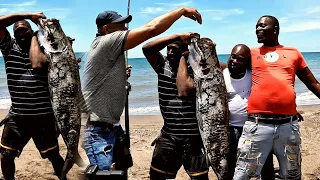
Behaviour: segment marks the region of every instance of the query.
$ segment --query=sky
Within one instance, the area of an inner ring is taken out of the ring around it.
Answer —
[[[205,0],[131,0],[130,9],[130,14],[134,17],[129,25],[129,29],[133,29],[142,26],[158,16],[181,7],[190,7],[195,8],[201,13],[203,21],[202,25],[188,18],[182,17],[177,21],[165,32],[153,38],[130,50],[128,54],[129,58],[134,58],[143,57],[142,46],[153,39],[178,33],[189,32],[197,32],[203,37],[207,37],[213,40],[217,45],[217,54],[229,54],[234,45],[239,44],[245,44],[251,47],[256,47],[262,45],[257,43],[255,32],[255,26],[258,19],[263,15],[272,15],[278,18],[280,22],[280,34],[279,38],[280,44],[297,48],[303,52],[316,52],[320,51],[320,0],[314,0],[217,0],[213,1]],[[94,38],[97,31],[95,21],[97,14],[106,10],[113,10],[118,12],[123,15],[127,15],[128,0],[0,0],[0,15],[12,13],[35,12],[43,12],[49,18],[54,18],[59,19],[65,34],[70,36],[76,39],[73,46],[75,52],[84,52],[88,50]],[[12,25],[8,29],[13,36],[12,29]],[[36,26],[32,24],[33,29],[36,30]],[[165,53],[165,49],[161,52]]]

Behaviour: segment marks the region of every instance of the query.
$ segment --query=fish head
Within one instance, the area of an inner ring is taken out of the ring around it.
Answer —
[[[214,74],[213,73],[216,67],[219,67],[219,63],[216,52],[216,45],[211,39],[207,38],[192,38],[189,47],[189,52],[188,61],[193,70],[195,79],[203,79],[212,78]]]
[[[46,51],[52,53],[59,52],[63,52],[66,48],[67,44],[65,43],[68,37],[64,37],[64,33],[60,33],[63,31],[60,25],[59,20],[53,18],[51,19],[41,19],[38,25],[39,30],[38,33],[38,40],[41,46],[43,46]],[[61,43],[62,40],[64,43]]]

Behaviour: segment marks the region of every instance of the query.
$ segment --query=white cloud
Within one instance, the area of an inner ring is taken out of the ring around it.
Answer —
[[[200,12],[205,12],[216,13],[224,15],[239,15],[244,13],[244,11],[240,9],[227,9],[223,10],[219,9],[210,9],[208,10],[200,10]]]
[[[192,3],[192,1],[189,1],[185,2],[181,2],[163,3],[161,2],[157,3],[153,3],[158,6],[153,6],[142,8],[141,7],[140,13],[145,15],[162,14],[173,10],[174,9],[181,7],[186,7],[191,5]]]
[[[8,10],[7,8],[0,8],[0,14],[6,13]]]
[[[244,13],[244,11],[240,9],[227,9],[223,10],[219,9],[210,9],[208,10],[200,10],[198,11],[202,14],[205,14],[207,16],[212,16],[212,18],[210,19],[217,21],[221,21],[225,19],[226,17],[236,15],[240,15]]]
[[[32,0],[32,1],[25,2],[17,4],[0,4],[0,6],[6,6],[15,7],[19,7],[32,6],[36,4],[36,0]]]
[[[186,1],[188,2],[173,3],[155,3],[153,4],[165,6],[176,7],[183,7],[190,6],[192,3],[192,1]]]
[[[289,18],[287,17],[282,17],[278,19],[278,20],[281,26],[282,23],[284,23],[288,22]]]
[[[315,6],[317,7],[306,8],[308,9],[302,9],[298,11],[294,12],[291,12],[291,14],[287,16],[279,18],[280,26],[280,31],[286,33],[295,32],[299,32],[320,29],[320,6]]]
[[[155,5],[159,5],[157,6],[141,8],[140,13],[140,14],[144,15],[148,15],[161,14],[168,12],[174,9],[179,7],[183,7],[190,6],[192,3],[192,1],[186,1],[188,2],[173,3],[175,2],[169,3],[154,3]],[[203,16],[212,16],[212,18],[210,19],[217,21],[223,21],[226,17],[236,15],[240,15],[244,13],[244,11],[240,9],[207,9],[203,10],[199,10],[199,11],[202,15]]]
[[[320,22],[318,21],[302,21],[300,22],[296,22],[292,24],[285,25],[280,31],[283,32],[298,32],[312,30],[320,29]]]
[[[307,15],[308,14],[312,14],[315,13],[320,12],[320,6],[315,7],[309,8],[306,10]]]
[[[42,12],[48,17],[46,18],[51,18],[64,19],[70,14],[71,10],[72,9],[64,8],[50,8],[40,7],[36,2],[36,0],[31,0],[33,1],[27,1],[20,3],[13,4],[15,3],[9,4],[0,4],[0,7],[4,7],[2,8],[0,8],[0,14],[16,13],[19,12],[19,13],[28,12]]]
[[[140,13],[145,14],[156,14],[165,12],[168,11],[161,7],[145,7],[147,8],[142,8]]]

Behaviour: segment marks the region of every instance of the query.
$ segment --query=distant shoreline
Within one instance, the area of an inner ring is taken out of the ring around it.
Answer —
[[[129,57],[129,59],[139,59],[144,58],[146,57]],[[309,51],[311,52],[308,51],[306,52],[300,52],[303,53],[320,53],[320,52],[315,52]],[[224,55],[230,55],[228,53],[226,54],[217,54],[218,56],[221,55],[221,56]],[[74,52],[77,53],[87,53],[85,52]],[[3,57],[1,53],[0,52],[0,57]]]
[[[319,110],[320,113],[320,104],[315,104],[313,105],[299,105],[298,104],[297,109],[301,114],[301,112],[303,113],[305,111],[312,111]],[[129,116],[132,117],[143,117],[147,119],[149,119],[145,117],[159,117],[157,118],[161,117],[162,118],[161,114],[162,113],[153,115],[148,114],[138,115],[130,115],[130,111],[129,113]],[[9,110],[10,109],[0,109],[0,114],[7,114]],[[123,115],[122,114],[121,119],[125,118],[124,117],[124,112]]]

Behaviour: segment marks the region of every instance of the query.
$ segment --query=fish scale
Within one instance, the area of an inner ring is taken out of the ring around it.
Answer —
[[[84,162],[81,158],[78,152],[78,148],[81,124],[81,114],[79,102],[82,95],[80,84],[80,77],[76,58],[72,48],[60,25],[59,21],[56,19],[42,19],[38,25],[39,29],[38,36],[38,40],[41,46],[43,47],[49,63],[48,68],[48,76],[51,101],[56,121],[64,141],[67,147],[67,153],[61,175],[60,179],[64,179],[66,175],[76,161],[79,166],[83,166]]]
[[[197,117],[199,129],[204,146],[207,157],[211,166],[219,180],[229,180],[233,178],[230,177],[229,156],[229,115],[227,93],[223,75],[219,63],[215,48],[216,44],[212,42],[209,38],[200,38],[202,39],[192,38],[189,47],[189,55],[188,60],[194,73],[194,82],[196,90],[197,105]]]

